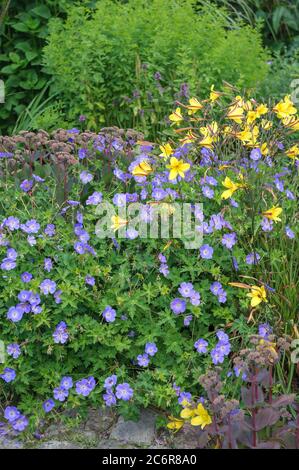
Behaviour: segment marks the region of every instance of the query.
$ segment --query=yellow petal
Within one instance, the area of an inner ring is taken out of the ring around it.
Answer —
[[[184,408],[181,412],[180,414],[181,418],[185,419],[189,419],[195,415],[195,411],[192,409],[188,408]]]
[[[190,167],[190,164],[188,163],[182,163],[180,166],[180,170],[184,172],[188,171]]]
[[[227,199],[231,197],[234,191],[231,189],[229,189],[225,191],[221,194],[221,199]]]
[[[252,297],[251,301],[251,305],[252,307],[256,307],[258,305],[262,302],[262,299],[258,298],[260,297],[255,296],[253,297]]]
[[[201,416],[197,416],[191,419],[191,425],[194,426],[201,426],[203,423],[203,418]]]
[[[172,169],[169,174],[169,180],[173,180],[177,178],[176,177],[178,176],[178,171],[176,169]]]

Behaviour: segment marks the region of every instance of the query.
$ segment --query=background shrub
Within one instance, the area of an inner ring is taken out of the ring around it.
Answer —
[[[184,99],[189,93],[201,96],[214,84],[219,86],[223,80],[232,81],[239,86],[253,87],[265,78],[267,71],[266,54],[262,47],[260,31],[236,22],[233,29],[224,15],[216,14],[213,7],[202,8],[197,14],[193,9],[190,1],[156,0],[149,2],[141,0],[130,1],[124,4],[105,0],[97,3],[94,11],[78,6],[70,8],[66,21],[56,20],[51,21],[48,43],[44,50],[44,62],[47,70],[54,78],[52,90],[58,92],[65,102],[69,120],[74,120],[82,113],[87,115],[89,126],[94,128],[102,122],[127,127],[137,126],[143,130],[150,129],[151,135],[160,124],[174,98]]]

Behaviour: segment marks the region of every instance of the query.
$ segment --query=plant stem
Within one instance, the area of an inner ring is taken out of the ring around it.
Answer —
[[[271,406],[273,399],[272,395],[273,389],[273,366],[270,366],[269,371],[269,403]]]
[[[253,408],[252,411],[252,443],[254,448],[256,447],[257,443],[256,421],[256,408]],[[252,402],[252,406],[254,406],[256,402],[256,371],[255,371],[252,378],[251,392]]]

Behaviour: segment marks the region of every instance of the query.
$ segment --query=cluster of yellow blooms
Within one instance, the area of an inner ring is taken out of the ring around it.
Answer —
[[[202,430],[208,425],[212,423],[212,419],[208,412],[200,402],[195,408],[187,407],[183,408],[180,414],[181,419],[173,417],[174,416],[169,416],[169,422],[167,426],[170,429],[176,431],[180,430],[187,420],[193,426],[200,426]]]
[[[265,104],[258,104],[253,100],[245,100],[240,96],[236,96],[232,104],[228,106],[225,117],[239,125],[238,129],[227,124],[221,129],[215,120],[199,128],[200,136],[197,142],[199,146],[213,149],[214,144],[218,142],[221,134],[225,137],[231,136],[241,142],[246,148],[259,148],[262,155],[267,156],[269,153],[269,144],[259,140],[261,135],[261,130],[266,131],[272,128],[274,122],[264,117],[270,112],[274,113],[281,122],[284,127],[290,132],[294,132],[299,130],[299,118],[295,107],[289,96],[287,96],[270,110]],[[160,156],[165,160],[170,159],[169,164],[165,166],[170,170],[169,175],[169,180],[172,181],[179,177],[184,178],[186,172],[191,168],[189,164],[172,156],[173,150],[170,144],[167,143],[160,146],[161,153]],[[201,122],[203,118],[194,116],[197,112],[203,109],[206,103],[215,103],[224,93],[215,90],[212,85],[209,99],[201,102],[195,97],[191,98],[188,105],[184,106],[188,111],[191,122]],[[153,172],[152,166],[145,160],[135,167],[132,173],[135,176],[146,177]],[[234,183],[227,177],[223,184],[228,189],[222,194],[222,198],[227,199],[238,189],[246,186],[241,183]],[[169,116],[170,121],[177,125],[185,119],[182,113],[181,107],[177,107],[175,111]],[[299,158],[299,146],[296,144],[285,151],[286,155],[294,160]],[[182,144],[193,142],[197,137],[194,130],[189,128],[185,137],[181,140]]]
[[[259,104],[254,100],[245,100],[240,96],[236,96],[233,102],[227,108],[225,118],[234,122],[239,125],[239,129],[226,124],[220,131],[216,120],[199,128],[201,136],[198,145],[209,148],[213,148],[214,144],[219,140],[220,135],[233,137],[240,141],[248,148],[259,148],[264,156],[269,155],[269,150],[268,143],[260,140],[262,131],[267,131],[273,127],[273,121],[265,117],[272,118],[273,112],[280,121],[283,127],[290,132],[295,132],[299,130],[299,118],[297,114],[297,110],[289,96],[286,96],[270,110],[266,104]],[[212,85],[209,99],[201,102],[194,97],[189,100],[189,105],[180,105],[186,107],[191,121],[201,122],[203,118],[194,116],[197,112],[203,109],[206,103],[212,104],[221,97],[223,93],[215,90]],[[181,107],[177,107],[175,111],[169,116],[170,121],[176,124],[181,123],[184,119],[182,112]],[[286,155],[293,159],[298,159],[299,151],[297,144],[285,151]],[[193,130],[188,129],[187,135],[181,142],[186,143],[194,141],[196,137]],[[163,156],[169,157],[171,154],[171,147],[170,148],[168,143],[167,152]]]

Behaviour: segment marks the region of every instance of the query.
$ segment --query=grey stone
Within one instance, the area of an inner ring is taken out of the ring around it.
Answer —
[[[85,430],[93,431],[100,434],[108,431],[111,427],[115,421],[115,416],[112,410],[99,408],[100,409],[90,409],[88,414],[88,418],[85,425]]]
[[[42,449],[79,449],[83,447],[77,443],[66,441],[50,440],[52,441],[46,441],[42,443],[38,446],[35,448]]]
[[[186,426],[187,427],[183,429],[170,438],[170,444],[172,448],[181,449],[192,449],[199,448],[199,434],[198,429],[194,428],[190,428]]]
[[[136,446],[149,445],[152,443],[155,437],[155,422],[157,417],[156,413],[149,410],[143,410],[141,413],[140,418],[138,422],[129,421],[125,421],[123,417],[119,417],[119,418],[110,435],[110,439],[112,439],[130,444],[135,444]]]
[[[47,428],[44,433],[44,435],[46,438],[50,438],[58,436],[60,436],[60,438],[64,435],[66,435],[69,431],[66,426],[63,425],[58,423],[59,424],[53,424],[48,427]]]

